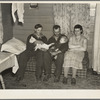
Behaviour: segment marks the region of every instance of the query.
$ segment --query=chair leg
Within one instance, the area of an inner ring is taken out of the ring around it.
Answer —
[[[0,79],[3,90],[4,88],[5,90],[5,86],[2,75],[0,73]]]

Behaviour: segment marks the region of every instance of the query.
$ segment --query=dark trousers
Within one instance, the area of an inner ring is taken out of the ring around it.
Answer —
[[[57,56],[57,58],[54,62],[56,67],[55,70],[54,74],[56,78],[57,76],[59,79],[62,72],[62,68],[64,57],[64,53],[59,53]],[[45,51],[44,57],[45,59],[44,66],[46,74],[51,74],[51,65],[53,60],[51,54],[47,51],[46,53]]]
[[[36,78],[40,78],[42,75],[42,73],[44,65],[44,52],[40,50],[34,51],[36,52],[31,52],[27,50],[23,52],[19,55],[18,59],[19,67],[19,68],[17,72],[17,76],[19,76],[23,79],[26,67],[27,67],[27,62],[29,61],[30,57],[31,57],[35,56],[36,60],[36,74],[35,72]]]

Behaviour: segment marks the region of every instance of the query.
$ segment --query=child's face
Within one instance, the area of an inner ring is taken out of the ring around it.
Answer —
[[[75,31],[75,35],[78,36],[81,34],[82,30],[79,29],[81,28],[75,28],[74,31]]]
[[[54,32],[55,36],[59,36],[60,32],[60,31],[59,27],[58,29],[54,29]]]
[[[65,43],[69,40],[65,37],[63,37],[60,39],[60,43]]]
[[[39,28],[35,29],[36,33],[39,34],[42,32],[42,28]]]

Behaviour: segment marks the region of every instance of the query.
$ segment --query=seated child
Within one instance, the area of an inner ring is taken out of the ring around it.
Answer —
[[[40,41],[36,42],[38,41],[33,37],[31,37],[29,41],[31,43],[35,43],[36,44],[35,48],[35,52],[37,49],[44,49],[48,50],[50,46],[54,44],[55,43],[48,44],[42,43],[44,42],[38,42]]]
[[[65,48],[66,45],[68,49],[68,40],[67,36],[63,35],[57,40],[59,41],[55,44],[53,46],[53,43],[51,47],[50,45],[49,51],[53,57],[55,59],[57,59],[57,55],[55,55],[53,56],[52,53],[57,51],[61,51],[62,48]]]

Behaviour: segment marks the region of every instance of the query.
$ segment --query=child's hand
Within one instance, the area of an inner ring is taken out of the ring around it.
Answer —
[[[59,51],[58,47],[55,51]]]
[[[52,56],[54,56],[58,54],[57,52],[50,52]]]
[[[57,59],[57,55],[53,58],[56,59]]]
[[[53,43],[49,44],[49,47],[55,44]]]

